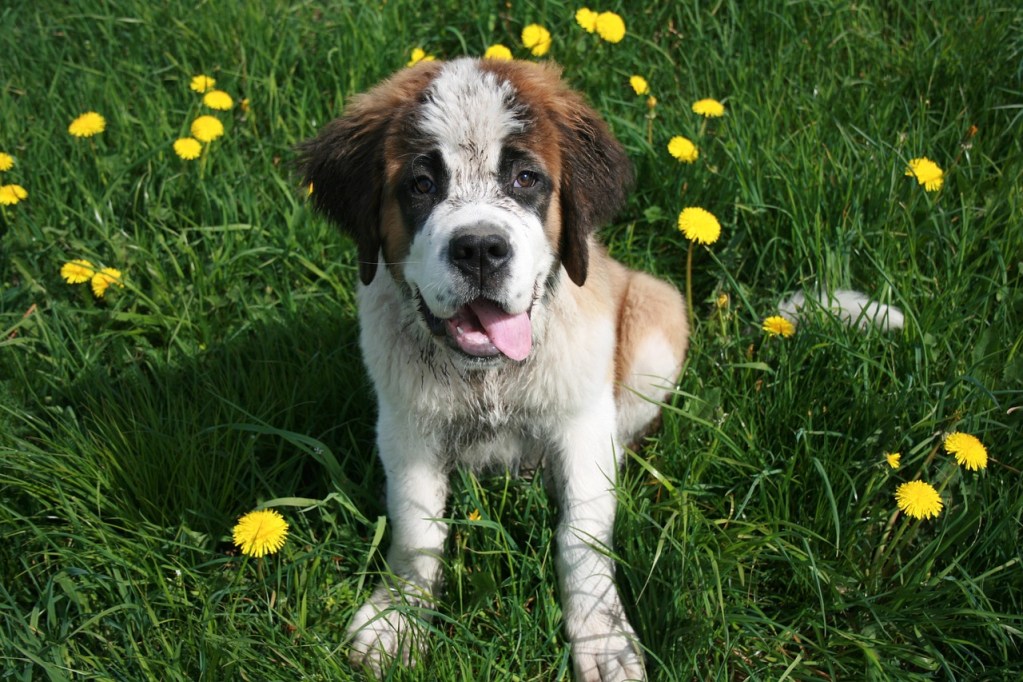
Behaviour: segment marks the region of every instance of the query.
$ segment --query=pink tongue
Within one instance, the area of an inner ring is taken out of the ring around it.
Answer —
[[[531,322],[527,313],[511,314],[505,312],[492,302],[482,299],[478,299],[468,304],[479,320],[491,342],[496,348],[508,357],[517,361],[524,360],[530,352],[532,343]]]

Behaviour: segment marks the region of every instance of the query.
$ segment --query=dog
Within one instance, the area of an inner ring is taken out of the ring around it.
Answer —
[[[615,585],[611,546],[616,504],[614,486],[624,451],[659,423],[660,403],[669,399],[682,370],[688,343],[688,323],[682,294],[671,284],[615,262],[593,234],[621,208],[633,178],[630,160],[601,117],[563,81],[558,67],[535,62],[463,59],[417,63],[351,100],[340,117],[298,147],[297,162],[315,208],[354,239],[358,253],[360,345],[378,402],[377,447],[386,475],[387,508],[393,534],[387,558],[390,571],[353,618],[349,628],[351,662],[381,676],[394,664],[413,665],[426,648],[420,624],[440,595],[449,476],[453,466],[478,469],[540,463],[560,502],[555,551],[565,628],[577,681],[645,679],[644,657]]]

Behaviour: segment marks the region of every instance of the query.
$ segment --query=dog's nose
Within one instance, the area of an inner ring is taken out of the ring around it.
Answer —
[[[506,265],[513,255],[510,243],[504,235],[488,231],[470,230],[455,236],[449,244],[449,259],[460,271],[484,285]]]

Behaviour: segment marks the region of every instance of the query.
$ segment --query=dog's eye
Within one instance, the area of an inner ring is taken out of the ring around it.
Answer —
[[[412,189],[419,194],[432,194],[436,192],[437,188],[435,183],[429,176],[423,175],[417,175],[412,181]]]
[[[515,188],[532,188],[538,181],[538,174],[531,171],[521,171],[516,177],[513,184]]]

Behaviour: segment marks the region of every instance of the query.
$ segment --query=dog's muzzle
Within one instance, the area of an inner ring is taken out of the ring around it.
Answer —
[[[451,277],[457,282],[456,289],[464,294],[463,303],[446,319],[439,318],[431,311],[421,294],[419,298],[419,310],[434,336],[444,336],[449,346],[473,358],[495,358],[502,355],[515,361],[523,361],[532,350],[532,325],[530,311],[515,313],[508,312],[498,301],[503,300],[507,280],[510,276],[514,249],[504,231],[491,225],[482,223],[458,230],[448,242],[447,257]]]

